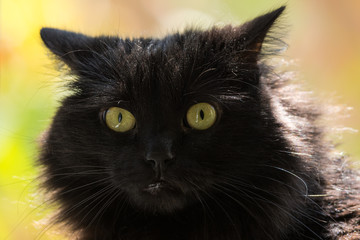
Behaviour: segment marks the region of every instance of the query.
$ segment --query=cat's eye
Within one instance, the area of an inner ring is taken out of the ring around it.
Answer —
[[[131,113],[125,109],[117,107],[112,107],[105,111],[103,117],[105,121],[107,126],[112,130],[118,132],[125,132],[130,130],[134,128],[136,122],[135,118],[132,113]]]
[[[187,112],[186,116],[187,124],[192,128],[198,130],[205,130],[209,128],[215,123],[217,115],[215,109],[212,105],[208,103],[202,102],[203,103],[198,103],[190,107]]]

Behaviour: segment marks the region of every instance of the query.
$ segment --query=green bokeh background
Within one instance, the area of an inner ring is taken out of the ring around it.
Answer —
[[[42,26],[56,27],[92,34],[118,34],[122,36],[160,36],[186,26],[209,26],[213,23],[239,23],[279,6],[287,1],[288,9],[283,20],[289,27],[288,42],[290,46],[284,58],[297,60],[294,68],[301,72],[301,78],[322,100],[355,108],[347,113],[333,113],[334,123],[333,139],[343,143],[338,149],[350,154],[354,160],[360,158],[359,142],[360,138],[355,129],[360,129],[360,14],[360,1],[312,0],[292,1],[242,0],[184,0],[180,1],[170,0],[50,0],[0,0],[0,239],[65,239],[58,229],[46,230],[46,219],[49,215],[48,207],[42,204],[43,199],[36,189],[39,182],[35,179],[40,170],[34,166],[38,153],[37,140],[42,132],[48,127],[57,105],[56,100],[60,98],[61,92],[56,89],[56,82],[61,81],[40,40],[39,31]]]

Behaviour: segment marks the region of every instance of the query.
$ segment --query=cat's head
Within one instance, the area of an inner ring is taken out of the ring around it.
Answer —
[[[136,208],[165,213],[181,209],[211,195],[239,185],[246,186],[264,184],[265,176],[274,170],[264,166],[281,164],[269,163],[275,147],[282,144],[268,107],[261,95],[262,89],[260,79],[262,70],[258,62],[264,40],[274,22],[283,11],[283,7],[237,27],[212,28],[206,31],[190,30],[160,39],[145,38],[127,39],[106,36],[92,37],[67,31],[45,28],[41,30],[41,36],[45,44],[58,59],[67,65],[73,78],[66,84],[73,93],[64,99],[54,119],[44,146],[41,162],[47,168],[48,187],[57,191],[57,197],[67,205],[76,203],[89,214],[98,205],[110,205],[119,200],[126,201]],[[69,207],[69,214],[77,212]]]

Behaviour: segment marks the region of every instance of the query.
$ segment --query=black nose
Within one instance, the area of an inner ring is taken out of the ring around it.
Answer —
[[[145,157],[145,161],[148,163],[152,166],[154,170],[159,171],[164,171],[169,164],[173,161],[174,161],[174,155],[170,152],[148,152]]]
[[[161,133],[157,133],[156,135],[149,135],[144,143],[144,156],[145,162],[153,168],[156,174],[156,177],[161,178],[165,170],[170,164],[174,162],[175,158],[175,143],[176,135],[171,132],[165,132]]]

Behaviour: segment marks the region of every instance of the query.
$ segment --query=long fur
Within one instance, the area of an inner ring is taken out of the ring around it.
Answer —
[[[276,75],[263,59],[272,51],[266,51],[266,42],[275,43],[269,32],[284,9],[283,7],[237,27],[229,26],[202,31],[193,29],[167,36],[161,39],[124,39],[106,36],[94,37],[53,29],[42,29],[41,34],[45,44],[59,60],[68,66],[74,79],[66,84],[73,93],[64,99],[55,116],[42,150],[40,164],[45,167],[46,189],[54,193],[54,200],[61,205],[57,221],[67,224],[84,239],[119,239],[123,240],[150,239],[208,240],[261,239],[339,239],[348,234],[356,235],[359,222],[359,192],[356,173],[338,168],[344,162],[328,153],[333,148],[323,140],[323,129],[316,123],[321,113],[315,105],[306,100],[307,95],[288,83],[288,74]],[[214,106],[218,115],[214,126],[204,131],[197,131],[188,127],[184,118],[189,107],[197,102],[208,102]],[[149,151],[164,154],[166,148],[173,156],[162,174],[167,187],[158,194],[143,193],[142,189],[153,182],[155,172],[144,160]],[[125,133],[117,133],[109,129],[101,118],[104,111],[113,106],[122,107],[132,112],[136,119],[136,127]],[[336,188],[344,189],[348,195],[343,195]],[[352,186],[346,186],[352,180]]]

